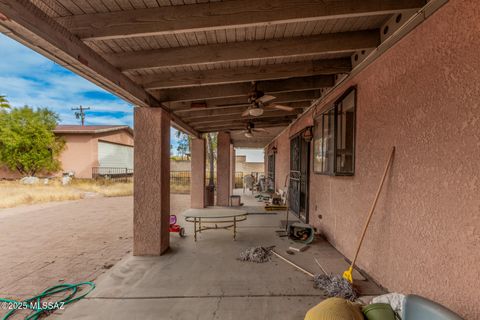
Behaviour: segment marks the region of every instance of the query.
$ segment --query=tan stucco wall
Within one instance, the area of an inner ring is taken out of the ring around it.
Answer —
[[[170,165],[170,115],[164,110],[160,108],[150,108],[134,107],[135,141],[134,164],[135,168],[134,189],[134,221],[133,254],[137,256],[156,256],[162,254],[169,248],[170,238],[169,229],[170,207],[170,181],[169,177]]]
[[[480,7],[477,1],[457,0],[447,4],[347,84],[336,90],[336,98],[351,85],[358,86],[356,154],[356,172],[354,177],[333,177],[310,174],[310,219],[337,249],[352,259],[360,232],[374,196],[391,146],[397,146],[394,162],[360,253],[358,264],[381,284],[391,291],[419,294],[440,302],[468,319],[480,319],[480,306],[478,302],[480,247],[480,109],[480,36]],[[283,174],[288,166],[288,136],[311,123],[310,117],[304,117],[277,141],[277,175]]]
[[[275,144],[271,144],[277,146],[277,152],[275,156],[275,187],[276,191],[281,190],[285,190],[285,183],[290,170],[290,148],[289,131],[287,130],[282,133],[278,138]],[[265,153],[269,153],[266,150]]]
[[[245,155],[237,155],[235,161],[235,167],[236,167],[235,171],[238,172],[242,172],[245,174],[249,174],[253,172],[264,172],[264,162],[249,162],[245,161],[247,160]]]
[[[123,131],[110,132],[98,134],[95,135],[95,138],[102,141],[110,142],[118,144],[130,146],[134,146],[134,141],[133,136],[129,134],[126,130],[121,130]]]
[[[191,169],[191,161],[189,160],[177,160],[171,159],[170,161],[171,171],[190,171]]]
[[[65,149],[60,156],[60,160],[62,164],[62,172],[74,171],[76,178],[92,178],[92,167],[98,165],[98,148],[96,139],[91,135],[81,135],[69,134],[62,136],[66,143]]]

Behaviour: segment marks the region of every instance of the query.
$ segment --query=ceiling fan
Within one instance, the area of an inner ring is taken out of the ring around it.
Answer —
[[[255,128],[255,124],[252,122],[248,122],[246,126],[246,128],[243,132],[246,138],[252,138],[254,137],[254,133],[266,132],[268,131],[262,128]]]
[[[249,96],[248,101],[250,105],[247,110],[242,113],[242,117],[251,116],[260,116],[264,113],[264,109],[276,109],[290,112],[294,110],[292,107],[275,103],[266,105],[267,103],[277,98],[271,95],[267,95],[263,92],[258,90],[255,82],[252,82],[252,91]]]

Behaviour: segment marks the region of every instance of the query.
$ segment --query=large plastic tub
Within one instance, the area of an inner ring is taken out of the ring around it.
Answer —
[[[302,223],[293,223],[288,226],[288,235],[290,239],[299,242],[306,244],[310,243],[314,240],[315,236],[314,228],[310,225]]]
[[[363,307],[362,311],[367,319],[370,320],[395,320],[395,314],[393,310],[389,304],[383,303],[374,303],[376,304],[371,304],[367,306]]]

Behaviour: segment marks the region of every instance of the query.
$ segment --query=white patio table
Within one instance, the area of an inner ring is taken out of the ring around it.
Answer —
[[[188,209],[183,214],[186,221],[194,223],[194,241],[197,241],[197,233],[207,230],[213,230],[233,228],[233,238],[235,241],[237,230],[236,232],[237,223],[246,220],[248,213],[244,210],[224,208],[206,208],[202,209]]]

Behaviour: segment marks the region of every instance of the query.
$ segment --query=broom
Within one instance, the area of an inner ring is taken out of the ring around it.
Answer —
[[[321,268],[324,274],[317,275],[303,268],[297,264],[279,254],[274,249],[273,251],[274,246],[266,247],[259,246],[249,248],[240,253],[238,260],[259,263],[268,262],[272,254],[312,278],[315,288],[319,288],[323,290],[328,297],[339,297],[353,301],[357,298],[357,294],[352,285],[340,276],[333,276],[327,275],[326,271],[322,268],[316,259],[315,259]]]
[[[354,259],[349,268],[343,274],[343,276],[335,275],[328,275],[325,270],[320,264],[317,259],[314,259],[324,274],[316,275],[310,272],[274,251],[272,247],[265,248],[263,247],[259,247],[261,252],[267,255],[272,254],[301,271],[313,279],[315,286],[316,287],[324,290],[329,297],[340,297],[352,301],[356,299],[358,295],[353,286],[352,287],[353,280],[352,275],[353,269],[367,229],[374,211],[387,174],[391,164],[396,147],[392,147],[392,150],[382,177],[381,182],[379,187],[365,225],[360,239]],[[259,248],[250,248],[254,250]],[[268,260],[266,258],[263,262]]]
[[[315,274],[303,268],[286,258],[276,252],[272,248],[271,252],[280,259],[296,268],[300,271],[311,277],[314,283],[314,287],[321,289],[325,292],[327,297],[338,297],[352,301],[356,299],[358,295],[351,284],[340,276],[333,276],[327,275],[326,271],[323,269],[316,259],[315,260],[322,270],[323,274]]]
[[[354,258],[350,266],[343,274],[343,278],[349,282],[349,283],[353,283],[353,279],[352,274],[357,258],[369,224],[374,212],[376,205],[384,183],[387,174],[392,162],[395,151],[395,147],[392,147],[391,153],[386,166],[378,189],[373,203],[368,216],[362,233],[360,238]]]

